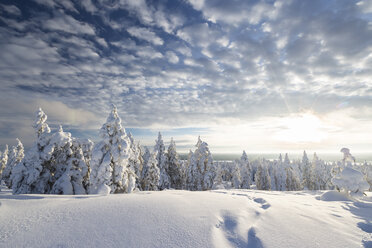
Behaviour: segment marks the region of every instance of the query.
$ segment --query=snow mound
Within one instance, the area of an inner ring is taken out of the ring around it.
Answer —
[[[360,172],[354,169],[349,166],[348,166],[343,169],[341,173],[334,178],[332,180],[333,184],[337,186],[338,188],[344,190],[348,195],[349,193],[353,196],[362,196],[364,192],[368,190],[370,186],[369,186],[368,182],[364,179],[364,175]]]
[[[349,196],[344,193],[336,191],[327,191],[320,196],[316,197],[318,200],[327,201],[352,201],[352,200]]]

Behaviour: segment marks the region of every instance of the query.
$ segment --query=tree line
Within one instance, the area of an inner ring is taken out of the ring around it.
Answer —
[[[61,127],[53,133],[47,123],[47,116],[40,108],[36,114],[36,119],[33,126],[36,134],[36,140],[30,149],[25,153],[21,141],[17,138],[17,145],[9,150],[7,145],[0,158],[0,177],[5,185],[11,189],[14,194],[86,194],[109,193],[130,193],[136,190],[144,190],[149,191],[169,189],[180,189],[196,191],[223,188],[250,189],[253,184],[256,189],[265,190],[322,190],[339,188],[340,180],[334,180],[348,165],[359,172],[372,190],[372,172],[371,165],[366,162],[362,164],[351,163],[346,156],[342,162],[327,163],[314,154],[312,161],[309,160],[305,151],[302,160],[291,162],[286,153],[284,160],[281,155],[277,160],[258,159],[250,162],[244,150],[240,159],[230,162],[214,161],[207,143],[198,138],[195,150],[189,152],[187,160],[180,160],[173,137],[166,151],[160,131],[152,151],[136,142],[131,134],[127,133],[121,122],[116,106],[112,106],[112,110],[99,131],[100,141],[95,144],[90,139],[80,139],[73,137]]]

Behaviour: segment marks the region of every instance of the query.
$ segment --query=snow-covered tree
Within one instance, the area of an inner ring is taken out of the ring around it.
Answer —
[[[8,157],[9,153],[8,149],[8,145],[6,145],[5,148],[4,152],[1,154],[0,163],[0,181],[1,183],[2,174],[4,169],[5,169],[8,162]]]
[[[131,155],[129,158],[129,167],[135,172],[136,176],[136,187],[139,188],[140,188],[141,180],[141,175],[143,167],[143,159],[142,157],[140,145],[135,142],[134,138],[130,132],[128,135],[130,142]]]
[[[87,178],[88,170],[80,143],[75,139],[71,137],[71,134],[63,131],[61,126],[57,132],[51,133],[49,127],[46,122],[47,117],[43,111],[39,108],[34,126],[37,136],[37,140],[26,155],[23,161],[14,166],[10,177],[12,185],[13,193],[17,194],[24,193],[33,193],[46,194],[50,193],[57,194],[86,194],[86,186],[83,185],[84,178]]]
[[[146,165],[151,156],[151,154],[148,148],[148,147],[145,146],[143,150],[142,158],[143,160],[144,165]]]
[[[187,178],[188,164],[186,160],[180,160],[180,164],[181,178],[181,189],[186,189],[187,187],[186,188],[187,182]]]
[[[110,193],[131,193],[135,187],[135,180],[136,176],[134,171],[129,166],[129,159],[131,155],[130,141],[124,129],[121,124],[121,120],[117,112],[117,108],[113,104],[112,110],[107,119],[105,125],[104,123],[100,130],[100,135],[102,140],[94,146],[92,154],[90,182],[90,193],[98,193],[102,188],[107,186],[111,188]]]
[[[213,188],[213,182],[215,175],[215,169],[213,165],[213,159],[206,142],[202,142],[199,135],[198,141],[196,145],[197,149],[195,151],[191,156],[188,167],[188,171],[187,186],[189,190],[207,190]]]
[[[302,189],[302,188],[299,177],[297,175],[293,168],[289,166],[285,168],[286,172],[286,190],[291,191],[297,191]]]
[[[160,174],[159,187],[160,190],[167,189],[169,188],[171,183],[170,181],[168,165],[166,160],[167,160],[165,152],[165,147],[163,142],[161,133],[159,131],[158,135],[158,139],[155,142],[154,150],[157,154],[156,161],[157,159],[158,166],[160,170]]]
[[[310,190],[325,190],[329,189],[332,183],[331,181],[332,177],[332,170],[331,166],[327,165],[323,160],[319,159],[315,152],[314,155],[312,162],[311,169],[311,177]]]
[[[143,190],[144,180],[144,176],[147,172],[146,173],[147,167],[147,165],[149,160],[151,156],[151,154],[148,148],[148,147],[144,146],[141,150],[143,165],[140,178],[140,189]]]
[[[311,164],[308,158],[306,151],[305,152],[304,150],[301,164],[302,172],[302,183],[304,188],[307,189],[311,189],[312,185],[311,184],[311,172],[312,174]]]
[[[182,174],[182,170],[180,161],[179,156],[176,150],[176,145],[172,137],[168,148],[167,159],[167,165],[169,173],[170,183],[171,188],[178,189],[182,189],[182,179],[183,175]]]
[[[83,153],[85,164],[86,164],[88,168],[88,172],[84,178],[83,179],[83,185],[85,189],[89,189],[89,184],[91,169],[90,164],[92,156],[92,151],[94,144],[90,139],[74,139],[74,143],[75,142],[79,143],[77,145],[81,147]]]
[[[146,191],[157,191],[158,189],[159,182],[160,178],[160,170],[157,165],[157,153],[158,152],[154,151],[149,158],[146,165],[144,167],[143,173],[142,189]]]
[[[343,192],[348,195],[355,196],[362,196],[365,191],[369,190],[370,185],[361,171],[357,170],[355,163],[355,157],[352,156],[348,148],[342,148],[341,151],[344,155],[342,162],[342,166],[340,166],[340,172],[332,179],[332,183],[336,186],[337,189]]]
[[[86,194],[86,183],[83,182],[87,177],[89,169],[86,163],[81,144],[77,139],[72,138],[70,133],[63,131],[62,126],[60,126],[58,132],[54,133],[51,138],[50,143],[54,146],[53,159],[52,163],[55,169],[53,175],[54,181],[55,181],[51,189],[50,193],[55,194]]]
[[[194,156],[194,153],[190,150],[188,155],[188,159],[187,161],[188,165],[187,178],[187,184],[186,188],[189,190],[197,190],[198,185],[201,185],[202,178],[201,180],[201,175],[199,172],[197,165],[196,156]]]
[[[7,187],[11,188],[12,186],[12,184],[10,178],[12,171],[15,165],[16,165],[22,161],[24,157],[24,149],[23,145],[19,139],[17,137],[17,145],[12,147],[12,148],[9,154],[8,161],[4,170],[3,169],[2,178],[5,183]]]
[[[216,169],[216,175],[214,179],[213,188],[214,189],[222,189],[224,188],[223,183],[223,167],[222,169],[221,164],[217,163],[215,167]]]
[[[362,171],[364,175],[366,180],[369,184],[370,185],[370,189],[368,190],[372,191],[372,165],[368,163],[365,160],[364,164],[363,162]]]
[[[251,178],[252,170],[250,164],[248,160],[248,157],[245,151],[243,151],[243,153],[240,159],[240,165],[241,183],[241,188],[245,189],[249,189],[251,184]]]
[[[50,128],[46,122],[47,116],[40,107],[37,113],[37,116],[33,126],[36,132],[37,140],[31,148],[26,154],[23,161],[14,166],[11,176],[13,193],[17,194],[40,193],[38,194],[49,193],[54,182],[53,177],[54,169],[52,165],[52,155],[54,151],[53,145],[49,144],[51,139]]]
[[[268,170],[270,178],[271,184],[271,190],[279,190],[280,185],[279,187],[280,181],[279,183],[278,173],[277,171],[279,170],[278,166],[278,162],[279,161],[275,160],[272,162],[268,162]]]
[[[337,188],[342,191],[348,195],[355,196],[362,196],[364,192],[368,190],[370,186],[366,180],[361,172],[354,169],[353,169],[351,165],[349,164],[334,178],[332,180],[333,184],[336,185]]]
[[[257,171],[255,176],[256,176],[255,180],[257,189],[262,190],[270,190],[271,188],[271,181],[268,170],[267,162],[268,161],[264,160],[258,166]]]
[[[240,161],[235,161],[235,164],[232,175],[233,175],[231,183],[232,183],[232,187],[236,189],[240,189],[241,187],[241,181],[242,183],[241,176],[239,162]]]
[[[289,159],[287,153],[286,156],[287,159],[286,159],[283,161],[281,153],[278,160],[276,163],[276,168],[275,172],[276,174],[275,179],[276,187],[275,185],[276,190],[283,191],[287,190],[286,189],[286,169],[289,165]]]

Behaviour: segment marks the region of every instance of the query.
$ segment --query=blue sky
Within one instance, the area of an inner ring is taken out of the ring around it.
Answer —
[[[124,126],[145,145],[152,145],[159,130],[168,142],[173,135],[180,150],[187,151],[196,143],[198,134],[208,142],[213,152],[240,152],[244,149],[253,152],[310,150],[319,151],[337,151],[345,145],[355,151],[372,151],[372,1],[333,1],[311,0],[299,1],[200,1],[89,0],[83,1],[60,0],[2,1],[0,6],[0,144],[14,144],[17,136],[28,146],[34,139],[32,124],[35,112],[40,105],[47,114],[52,128],[60,124],[77,136],[97,139],[98,130],[108,114],[111,102],[116,104]]]

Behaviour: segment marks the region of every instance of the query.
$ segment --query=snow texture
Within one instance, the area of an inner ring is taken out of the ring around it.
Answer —
[[[323,192],[274,192],[251,190],[223,190],[196,192],[173,190],[114,195],[110,194],[78,196],[36,195],[14,195],[6,191],[0,192],[0,247],[90,247],[142,247],[183,248],[206,247],[222,248],[245,247],[253,248],[262,247],[274,247],[278,248],[297,247],[309,248],[316,247],[338,248],[371,247],[372,239],[372,193],[358,201],[323,201],[318,199]],[[111,191],[109,186],[106,193]]]

